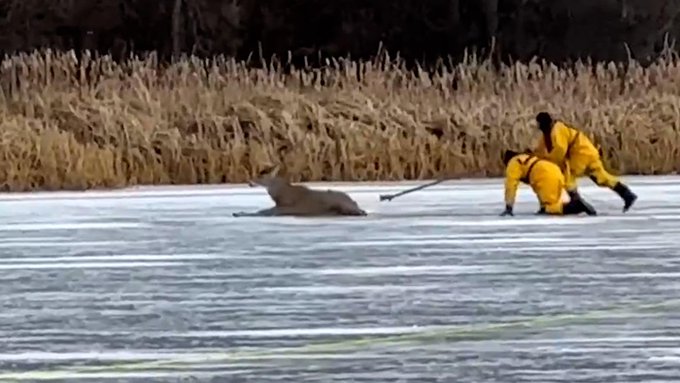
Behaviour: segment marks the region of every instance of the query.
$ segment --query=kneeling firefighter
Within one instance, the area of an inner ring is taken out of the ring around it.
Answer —
[[[562,193],[565,188],[565,178],[559,167],[550,161],[541,159],[531,154],[517,152],[510,150],[505,150],[503,157],[503,161],[506,167],[505,192],[505,210],[500,216],[513,215],[513,208],[518,187],[520,182],[530,185],[539,200],[540,207],[539,214],[560,215],[571,215],[583,213],[590,215],[596,215],[596,210],[581,198],[573,198],[565,204],[562,200]]]
[[[580,198],[577,189],[577,178],[585,175],[600,187],[605,187],[614,191],[624,202],[623,212],[627,212],[638,198],[631,190],[616,177],[606,171],[602,162],[600,152],[585,134],[561,121],[553,119],[549,113],[541,112],[536,115],[537,125],[542,134],[534,151],[535,155],[553,162],[561,167],[566,177],[566,189],[571,199]]]

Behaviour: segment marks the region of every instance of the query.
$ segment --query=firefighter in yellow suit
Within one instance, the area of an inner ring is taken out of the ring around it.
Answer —
[[[508,149],[503,155],[503,161],[506,167],[505,190],[505,210],[501,215],[513,215],[513,207],[520,182],[530,185],[539,200],[540,208],[538,214],[563,215],[579,214],[584,212],[590,215],[597,215],[596,211],[586,202],[582,199],[572,199],[565,204],[562,200],[562,194],[565,189],[565,178],[559,167],[551,162],[527,153],[519,153]]]
[[[533,154],[557,164],[562,169],[566,179],[566,189],[571,199],[581,198],[577,190],[577,177],[587,176],[600,187],[606,187],[617,193],[624,201],[623,212],[627,212],[637,199],[636,195],[624,184],[620,182],[618,178],[612,175],[604,168],[599,151],[585,134],[561,121],[553,119],[548,112],[539,112],[536,117],[538,128],[542,133]]]

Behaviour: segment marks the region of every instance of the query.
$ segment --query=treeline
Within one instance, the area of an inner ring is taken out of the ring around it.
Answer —
[[[42,0],[5,0],[0,3],[0,52],[11,53],[45,47],[94,51],[124,57],[132,52],[157,51],[164,60],[180,53],[191,53],[201,56],[224,54],[242,59],[261,55],[268,59],[274,54],[286,61],[289,57],[298,62],[306,56],[312,60],[321,56],[348,56],[368,59],[380,45],[408,60],[429,61],[448,56],[457,61],[468,47],[501,60],[526,60],[536,56],[558,63],[588,56],[596,60],[626,60],[630,57],[643,62],[656,56],[668,42],[680,36],[680,0],[333,0],[78,0],[64,1]]]

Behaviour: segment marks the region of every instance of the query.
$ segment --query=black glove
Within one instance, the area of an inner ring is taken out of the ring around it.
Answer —
[[[513,211],[513,207],[510,205],[506,205],[505,210],[499,215],[501,216],[505,216],[507,215],[514,216]]]

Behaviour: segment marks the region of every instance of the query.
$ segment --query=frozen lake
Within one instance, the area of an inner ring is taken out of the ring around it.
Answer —
[[[349,192],[371,215],[351,218],[232,218],[231,212],[257,210],[272,205],[264,189],[227,186],[191,188],[144,188],[110,192],[15,194],[0,197],[0,381],[37,380],[148,382],[186,381],[217,382],[565,382],[675,382],[680,373],[680,177],[628,177],[627,181],[640,198],[629,214],[621,213],[622,202],[614,193],[583,180],[582,193],[598,210],[600,217],[538,217],[535,198],[527,186],[521,186],[515,217],[497,217],[504,207],[502,180],[453,181],[386,202],[379,202],[378,195],[399,191],[414,184],[337,184],[332,187]]]

